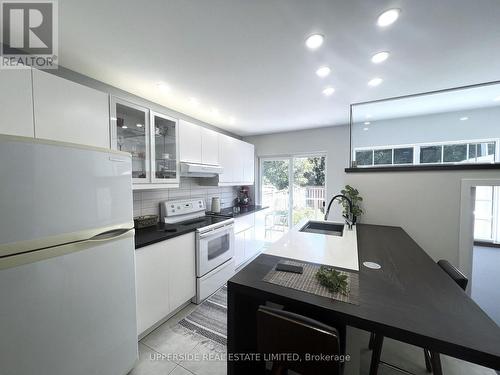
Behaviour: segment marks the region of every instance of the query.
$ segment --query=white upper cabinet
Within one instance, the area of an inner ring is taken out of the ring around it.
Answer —
[[[109,98],[107,94],[33,68],[33,92],[35,127],[35,134],[36,138],[55,140],[105,148],[110,148],[109,127]]]
[[[254,168],[255,162],[254,145],[246,142],[242,142],[242,149],[243,149],[242,153],[243,159],[243,174],[244,172],[243,181],[244,183],[250,185],[254,183]]]
[[[111,120],[111,148],[130,153],[132,158],[132,180],[134,184],[149,184],[151,180],[150,162],[151,158],[150,152],[151,148],[150,141],[150,117],[148,109],[118,98],[112,97],[110,106]]]
[[[179,141],[180,161],[183,162],[202,164],[202,136],[201,131],[199,126],[191,123],[184,120],[179,120]]]
[[[219,134],[219,145],[220,165],[223,169],[223,173],[219,175],[219,185],[250,185],[254,183],[254,145],[242,141],[225,135]]]
[[[31,69],[22,69],[0,70],[0,104],[0,134],[4,134],[31,137],[34,137],[33,109],[31,77]]]
[[[201,145],[202,155],[201,160],[202,164],[215,165],[219,165],[219,134],[212,130],[205,128],[200,127],[201,135]]]
[[[236,140],[226,135],[220,134],[219,137],[219,150],[220,164],[223,169],[223,173],[219,175],[219,184],[229,184],[234,181],[233,176],[233,172],[235,161],[234,155],[235,153],[235,149],[234,145]]]
[[[189,122],[184,120],[179,120],[179,136],[180,162],[212,165],[219,165],[219,134],[214,131]]]

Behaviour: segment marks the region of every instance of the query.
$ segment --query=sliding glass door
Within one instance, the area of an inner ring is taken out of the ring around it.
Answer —
[[[326,157],[321,154],[318,155],[300,155],[260,159],[260,198],[262,205],[270,206],[270,213],[266,219],[266,230],[272,237],[279,236],[303,219],[321,219],[323,215],[323,206],[325,198],[326,164]]]

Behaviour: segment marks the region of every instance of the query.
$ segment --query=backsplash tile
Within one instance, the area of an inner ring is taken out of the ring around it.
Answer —
[[[207,210],[210,210],[212,197],[219,197],[221,201],[221,208],[232,206],[235,198],[237,197],[239,187],[208,187],[200,186],[196,178],[181,178],[180,187],[176,189],[149,190],[133,191],[133,200],[134,216],[149,215],[159,215],[159,205],[161,201],[170,200],[178,200],[196,198],[205,199]]]

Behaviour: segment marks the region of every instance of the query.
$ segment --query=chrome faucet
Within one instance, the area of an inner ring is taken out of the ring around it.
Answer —
[[[356,218],[353,214],[353,207],[352,202],[347,196],[340,194],[338,194],[333,197],[330,201],[327,208],[324,218],[325,221],[327,221],[332,203],[338,198],[344,199],[348,202],[349,210],[347,214],[348,215],[343,215],[343,216],[348,227],[348,229],[352,229],[353,225],[355,225],[356,219]]]

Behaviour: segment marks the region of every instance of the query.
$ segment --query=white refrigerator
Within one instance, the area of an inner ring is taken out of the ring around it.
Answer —
[[[132,368],[137,357],[137,344],[132,183],[131,178],[131,159],[129,154],[108,150],[55,142],[0,135],[0,375],[124,375]]]

